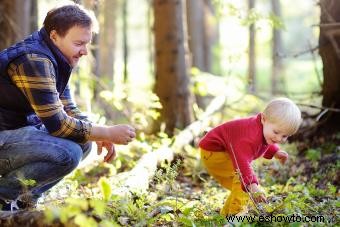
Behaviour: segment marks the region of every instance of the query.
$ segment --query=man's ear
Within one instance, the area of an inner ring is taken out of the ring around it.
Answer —
[[[54,42],[58,41],[57,40],[57,37],[58,35],[56,31],[57,30],[52,30],[50,33],[50,39]]]

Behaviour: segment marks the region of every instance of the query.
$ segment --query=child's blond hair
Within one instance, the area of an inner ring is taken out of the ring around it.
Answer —
[[[287,98],[275,98],[268,103],[263,112],[264,118],[270,122],[276,124],[277,124],[285,130],[289,135],[293,135],[298,129],[300,125],[302,120],[301,117],[301,111],[293,101]]]

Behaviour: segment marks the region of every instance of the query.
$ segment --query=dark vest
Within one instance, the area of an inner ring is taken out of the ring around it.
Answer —
[[[7,70],[10,63],[26,54],[36,54],[43,55],[52,62],[55,70],[56,78],[56,88],[60,95],[62,94],[68,82],[72,69],[58,48],[53,44],[44,28],[35,32],[22,41],[0,52],[0,131],[5,130],[18,128],[29,125],[39,124],[40,122],[23,93],[13,84],[8,75]]]

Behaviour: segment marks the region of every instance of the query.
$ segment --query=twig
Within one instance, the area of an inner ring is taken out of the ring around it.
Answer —
[[[296,58],[302,55],[310,53],[313,53],[319,49],[319,45],[318,45],[314,47],[310,47],[309,49],[301,51],[297,53],[293,54],[282,54],[278,53],[278,56],[282,58],[286,58],[291,57]]]
[[[303,106],[314,108],[317,109],[330,111],[333,112],[340,112],[340,109],[337,108],[327,107],[320,106],[309,104],[296,103],[298,104],[296,105]]]
[[[250,198],[254,205],[256,209],[259,213],[262,213],[262,211],[257,205],[253,197],[251,192],[248,190],[247,186],[244,181],[242,174],[240,170],[239,165],[237,161],[236,156],[233,149],[231,142],[230,145],[231,151],[235,160],[236,166],[236,171],[239,176],[239,177],[241,181],[241,182]]]
[[[340,27],[340,22],[333,22],[335,23],[330,23],[316,24],[312,25],[312,27]]]
[[[317,123],[321,118],[322,116],[328,112],[328,109],[324,109],[316,118]]]

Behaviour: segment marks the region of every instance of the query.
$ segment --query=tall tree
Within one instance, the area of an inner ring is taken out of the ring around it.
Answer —
[[[92,42],[93,48],[91,49],[91,53],[94,60],[94,64],[92,64],[92,72],[97,78],[100,76],[99,69],[99,64],[100,60],[99,55],[99,38],[100,34],[94,34],[92,38]],[[92,10],[96,17],[97,18],[98,18],[100,11],[99,2],[96,0],[84,0],[78,4],[82,4],[87,8],[91,10]],[[98,90],[97,92],[97,87],[95,87],[94,92],[94,98],[98,97],[97,96]]]
[[[153,0],[154,16],[155,52],[156,73],[155,78],[155,85],[154,89],[159,98],[162,105],[160,120],[155,128],[159,128],[159,123],[165,122],[165,132],[171,136],[176,128],[182,129],[192,121],[192,115],[191,94],[188,87],[189,85],[189,78],[187,72],[187,63],[185,57],[186,52],[185,49],[185,38],[183,24],[183,0],[174,1],[160,0]]]
[[[249,88],[248,88],[251,93],[255,93],[256,91],[256,38],[255,23],[256,22],[252,21],[249,27],[249,37],[248,52],[249,50],[248,57],[248,80]],[[255,0],[248,0],[248,10],[249,14],[251,14],[255,7]]]
[[[322,105],[327,108],[328,107],[340,109],[340,60],[340,11],[340,2],[336,0],[321,0],[320,3],[321,10],[320,25],[319,51],[323,64],[323,79],[322,94],[323,96]],[[325,133],[329,134],[332,132],[336,132],[340,131],[340,112],[329,111],[325,114],[324,114],[322,119],[324,122],[319,129],[317,133]]]
[[[99,33],[93,37],[93,44],[92,55],[95,60],[95,64],[92,65],[92,71],[95,76],[97,80],[94,84],[93,94],[93,98],[95,102],[91,104],[95,109],[98,105],[103,112],[106,117],[111,120],[115,119],[115,114],[112,110],[112,108],[109,104],[99,97],[99,93],[103,90],[103,84],[105,89],[112,90],[114,85],[113,81],[114,71],[114,55],[116,39],[115,38],[116,20],[116,16],[117,0],[104,0],[100,1],[96,0],[84,0],[84,4],[95,12],[97,18],[100,26]]]
[[[0,50],[1,50],[9,46],[22,39],[33,31],[37,29],[37,1],[35,0],[2,0],[0,4]]]
[[[188,39],[189,47],[191,54],[191,60],[192,66],[199,68],[202,71],[208,71],[207,66],[205,60],[205,51],[204,47],[206,41],[204,23],[204,0],[187,0],[187,10],[188,32]]]
[[[188,37],[189,49],[191,53],[191,58],[192,66],[199,68],[202,71],[211,72],[212,63],[211,62],[213,58],[212,53],[212,47],[217,39],[217,27],[215,21],[214,9],[211,3],[211,0],[187,0],[187,15],[188,33]]]
[[[208,71],[208,66],[206,65],[205,58],[206,54],[205,45],[206,41],[204,23],[204,0],[187,0],[186,5],[188,39],[189,55],[189,61],[191,66],[205,72]],[[195,101],[200,108],[204,109],[205,107],[204,101],[203,97],[199,94],[195,94]]]
[[[209,72],[217,74],[221,74],[220,69],[220,63],[219,59],[214,59],[219,57],[214,55],[216,55],[213,50],[214,46],[218,43],[219,39],[219,31],[218,20],[216,15],[216,11],[212,0],[204,0],[204,34],[205,40],[204,45],[205,55],[205,61],[206,71]]]
[[[122,4],[122,14],[123,22],[122,26],[123,42],[123,54],[124,68],[123,73],[124,77],[124,82],[127,82],[128,78],[128,59],[129,55],[128,40],[128,0],[124,0]]]
[[[16,12],[15,21],[17,33],[17,37],[18,39],[22,39],[23,38],[31,33],[31,25],[32,1],[30,0],[26,0],[24,1],[20,0],[16,0]],[[34,15],[32,15],[33,17],[34,19]]]
[[[104,20],[100,21],[101,26],[99,42],[99,49],[100,51],[98,64],[99,70],[99,74],[108,81],[113,81],[114,71],[114,64],[115,58],[114,54],[115,50],[116,40],[115,36],[116,32],[116,9],[118,4],[116,0],[103,0],[100,12],[101,11],[103,15],[103,19]]]
[[[29,20],[31,31],[32,32],[37,30],[38,28],[38,0],[31,0],[31,12],[29,16]]]
[[[15,16],[16,2],[11,0],[3,0],[1,4],[0,5],[0,28],[1,26],[0,33],[0,50],[2,50],[6,48],[12,44],[16,39],[17,35],[15,29],[15,22],[14,18]]]
[[[280,92],[279,89],[281,83],[283,79],[282,76],[283,66],[282,61],[279,54],[282,53],[282,35],[280,29],[278,29],[274,24],[273,28],[272,49],[272,72],[271,79],[272,83],[271,88],[273,96],[274,95],[278,94]],[[273,12],[276,17],[281,18],[281,7],[280,0],[271,0],[272,8]]]

